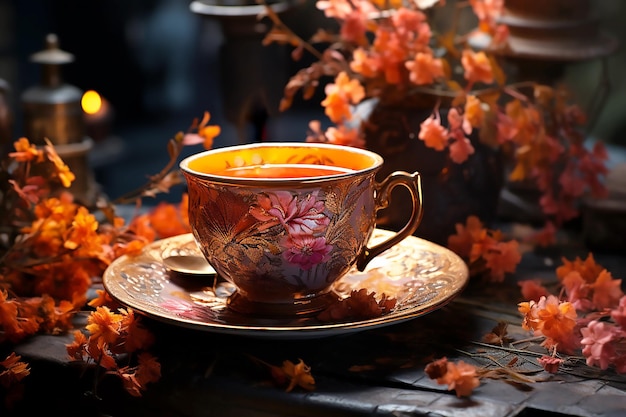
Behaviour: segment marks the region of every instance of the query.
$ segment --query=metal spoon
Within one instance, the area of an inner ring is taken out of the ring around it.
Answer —
[[[193,275],[212,276],[216,275],[216,271],[203,256],[191,255],[174,255],[163,258],[162,263],[170,270],[182,274]]]

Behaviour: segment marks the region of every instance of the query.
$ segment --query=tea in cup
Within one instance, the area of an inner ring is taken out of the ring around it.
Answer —
[[[193,234],[203,254],[221,278],[231,283],[236,289],[227,302],[228,308],[241,313],[268,316],[292,316],[315,314],[338,299],[332,290],[333,284],[355,267],[362,271],[373,258],[414,233],[423,217],[420,173],[394,172],[378,183],[375,177],[383,162],[382,156],[367,150],[330,144],[265,142],[219,148],[194,154],[181,161],[180,168],[187,182],[189,199],[189,219]],[[369,247],[368,242],[376,226],[376,213],[390,204],[391,191],[398,185],[407,188],[412,197],[411,215],[405,226],[387,240]]]

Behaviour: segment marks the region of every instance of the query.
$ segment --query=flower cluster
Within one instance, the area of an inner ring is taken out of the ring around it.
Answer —
[[[621,279],[615,279],[610,272],[596,262],[590,253],[586,259],[577,258],[572,261],[563,258],[563,264],[555,271],[560,282],[555,295],[537,281],[525,281],[520,284],[523,296],[531,301],[519,303],[519,310],[524,316],[523,327],[545,338],[542,345],[551,351],[554,361],[544,357],[545,364],[558,368],[559,361],[556,353],[575,354],[580,348],[589,366],[596,366],[603,370],[613,367],[617,373],[626,374],[626,297],[621,289]]]
[[[449,236],[448,241],[448,247],[464,259],[470,268],[470,274],[474,276],[481,275],[491,282],[502,282],[506,274],[515,272],[517,266],[521,260],[521,254],[519,248],[519,242],[516,240],[504,241],[504,234],[498,230],[488,230],[477,216],[469,216],[464,224],[456,224],[456,234]]]
[[[511,182],[533,183],[541,194],[540,203],[551,231],[577,216],[580,197],[588,192],[597,197],[607,195],[601,179],[606,173],[606,152],[600,143],[590,150],[584,145],[586,117],[565,88],[557,88],[530,80],[509,80],[504,55],[497,53],[507,45],[508,28],[497,21],[505,6],[502,0],[476,0],[452,2],[441,0],[317,0],[316,6],[339,29],[336,33],[321,28],[307,41],[286,26],[270,8],[265,9],[274,26],[264,40],[264,44],[279,43],[294,45],[293,57],[298,60],[306,50],[318,60],[296,73],[285,86],[281,110],[289,109],[298,91],[307,99],[312,98],[317,87],[324,85],[325,98],[320,102],[331,124],[325,131],[319,121],[311,121],[307,140],[363,147],[382,140],[367,133],[368,120],[353,109],[365,100],[375,100],[377,107],[412,107],[418,118],[425,105],[432,113],[421,121],[419,132],[415,132],[406,140],[422,140],[427,147],[447,153],[453,163],[462,163],[471,158],[476,149],[469,135],[476,132],[481,143],[501,150],[509,160],[509,178]],[[472,29],[459,34],[461,17],[477,23]],[[490,45],[481,49],[472,41],[479,35],[490,39]],[[449,27],[434,23],[451,21]],[[321,45],[326,49],[318,50],[313,45]],[[463,13],[469,8],[472,14]]]
[[[207,112],[201,122],[195,121],[187,134],[179,133],[169,143],[170,162],[161,172],[151,177],[146,185],[114,201],[98,201],[95,207],[87,207],[76,201],[69,190],[75,177],[48,140],[44,146],[37,146],[24,137],[14,143],[15,151],[9,153],[1,163],[0,172],[3,179],[0,190],[0,347],[14,345],[35,334],[62,334],[74,328],[75,315],[83,309],[97,308],[90,316],[86,331],[91,334],[87,339],[82,332],[76,333],[76,342],[68,351],[74,359],[90,358],[95,363],[122,378],[131,394],[139,395],[144,384],[158,379],[158,362],[144,353],[139,353],[139,365],[134,368],[117,366],[117,354],[141,351],[148,346],[151,338],[130,309],[114,312],[105,308],[104,295],[88,304],[88,292],[98,281],[110,263],[122,255],[132,256],[140,252],[145,245],[157,239],[189,231],[185,197],[179,206],[162,203],[149,213],[137,213],[129,222],[115,214],[116,204],[139,203],[143,197],[152,197],[183,180],[174,168],[183,145],[203,143],[210,146],[215,135],[219,134],[219,127],[207,125],[211,117]],[[29,368],[16,353],[12,353],[0,362],[0,379],[7,390],[27,375]]]
[[[154,336],[146,328],[141,325],[141,321],[134,313],[132,309],[119,308],[117,313],[113,312],[106,306],[97,306],[101,301],[110,303],[109,297],[102,291],[99,298],[95,299],[90,305],[98,307],[90,314],[86,327],[89,337],[79,330],[74,331],[74,342],[67,346],[67,351],[70,357],[77,361],[84,362],[92,362],[105,369],[107,373],[118,376],[122,381],[127,392],[134,396],[141,396],[148,383],[160,380],[161,370],[158,360],[148,350],[154,342]],[[136,354],[137,365],[133,366],[128,365],[120,367],[118,363],[121,356],[128,356],[132,354]]]
[[[612,368],[617,374],[626,374],[626,296],[621,289],[621,279],[616,279],[589,254],[586,259],[577,258],[573,260],[563,259],[563,264],[556,269],[558,284],[552,293],[536,279],[519,282],[523,297],[530,300],[518,304],[518,310],[523,315],[522,328],[530,331],[541,340],[541,345],[547,349],[548,353],[536,358],[538,364],[547,372],[553,374],[558,373],[564,363],[582,357],[588,366],[605,370]],[[474,388],[478,387],[482,379],[511,379],[517,382],[533,383],[543,379],[532,378],[512,369],[512,365],[518,360],[517,355],[509,364],[492,367],[473,366],[460,360],[452,362],[445,357],[434,360],[426,366],[425,373],[439,384],[448,386],[448,390],[454,390],[459,397],[470,396]],[[483,342],[507,350],[516,341],[507,335],[507,324],[499,323],[491,332],[483,337]],[[515,355],[523,354],[524,350],[516,346],[509,350]],[[533,356],[539,354],[535,348],[528,351]]]

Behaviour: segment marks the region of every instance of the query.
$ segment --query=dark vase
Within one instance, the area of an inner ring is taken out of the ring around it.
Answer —
[[[439,151],[426,147],[418,137],[420,125],[432,112],[433,106],[385,106],[378,104],[374,99],[360,104],[356,114],[361,118],[366,141],[367,148],[380,154],[385,160],[379,175],[382,179],[393,171],[401,170],[410,172],[419,171],[422,175],[424,218],[414,235],[441,245],[447,245],[447,240],[450,235],[455,233],[455,224],[464,223],[469,215],[477,215],[486,226],[493,224],[496,214],[504,177],[503,158],[499,150],[480,143],[478,136],[475,132],[469,137],[476,151],[465,163],[457,164],[450,159],[447,151]],[[410,196],[402,190],[394,190],[392,198],[394,202],[390,207],[380,211],[377,226],[384,229],[396,230],[404,224],[410,213]],[[447,111],[441,108],[440,112],[443,122],[447,121]]]

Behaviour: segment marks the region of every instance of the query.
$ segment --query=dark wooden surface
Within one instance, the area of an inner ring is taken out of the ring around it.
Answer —
[[[106,377],[100,381],[97,396],[93,395],[94,372],[69,364],[65,356],[65,344],[71,342],[71,336],[39,336],[18,346],[17,352],[31,362],[32,373],[26,384],[26,400],[12,413],[0,409],[0,415],[32,415],[42,407],[55,415],[78,416],[248,416],[255,417],[278,416],[476,416],[487,417],[520,416],[626,416],[626,376],[585,366],[582,360],[554,376],[543,372],[536,362],[534,354],[486,346],[479,340],[501,320],[509,323],[508,332],[514,339],[521,340],[531,336],[520,328],[521,319],[516,307],[521,298],[516,281],[525,278],[557,279],[554,272],[562,256],[587,255],[583,248],[570,249],[566,252],[526,253],[516,274],[501,284],[486,284],[472,280],[463,293],[447,306],[424,316],[404,323],[344,336],[298,340],[266,340],[201,332],[147,320],[156,337],[155,353],[162,364],[162,378],[140,398],[131,397],[123,391],[115,377]],[[496,367],[507,364],[517,357],[512,368],[540,381],[526,384],[510,384],[503,380],[484,380],[469,398],[460,398],[424,375],[424,367],[430,360],[446,355],[451,360],[458,359],[481,366]],[[250,355],[277,366],[285,360],[296,362],[301,359],[310,366],[316,382],[316,388],[312,393],[296,389],[291,392],[273,385],[267,368],[257,365]],[[615,278],[623,277],[626,265],[620,255],[596,255],[596,261],[609,269]],[[531,346],[538,354],[544,351],[539,347]]]

